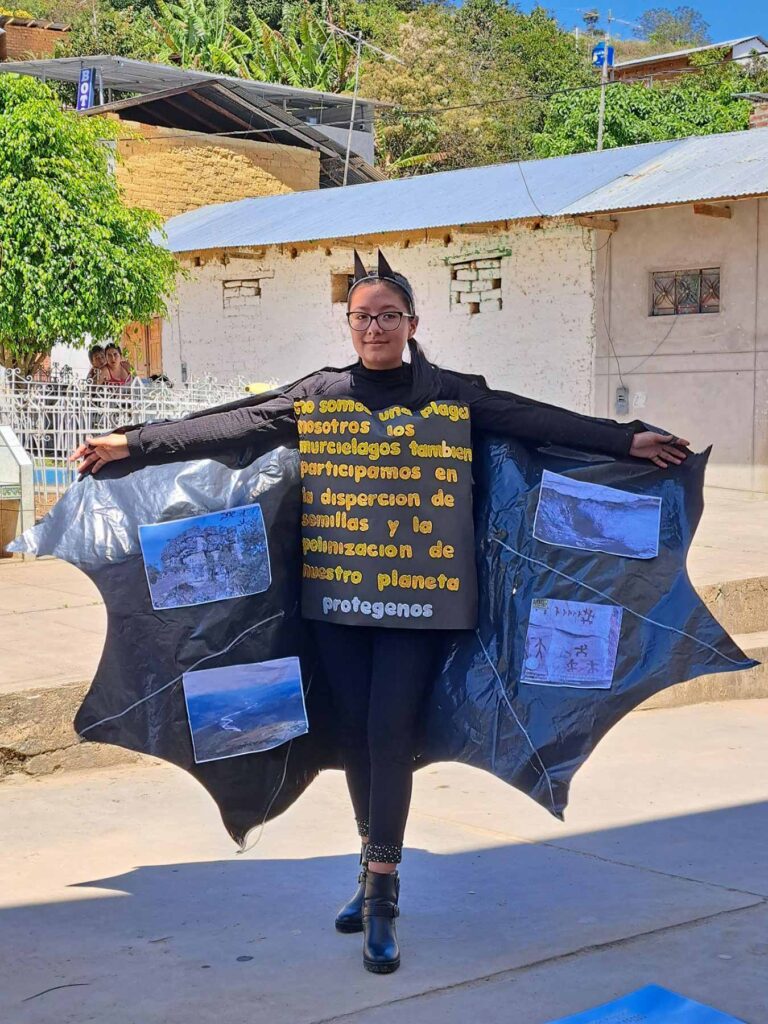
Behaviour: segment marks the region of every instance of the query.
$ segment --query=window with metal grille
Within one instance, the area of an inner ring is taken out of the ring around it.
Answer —
[[[720,309],[720,268],[709,268],[698,270],[684,270],[652,273],[652,297],[650,315],[655,316],[707,313],[717,313]]]

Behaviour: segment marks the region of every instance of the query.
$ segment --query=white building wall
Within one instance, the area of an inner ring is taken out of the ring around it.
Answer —
[[[360,156],[372,166],[375,162],[375,151],[374,136],[372,132],[353,130],[352,135],[351,151]],[[346,148],[348,140],[348,129],[343,127],[334,127],[322,124],[313,124],[312,127]]]
[[[614,417],[618,357],[622,378],[630,390],[630,412],[624,419],[639,418],[687,437],[697,450],[714,445],[707,478],[711,485],[768,492],[768,200],[731,201],[732,219],[695,215],[691,206],[618,214],[618,228],[607,245],[605,233],[596,234],[597,260],[597,322],[596,413]],[[650,317],[652,271],[721,268],[720,313]]]
[[[53,346],[51,353],[51,365],[63,369],[67,367],[77,375],[85,377],[90,369],[90,362],[88,356],[88,346],[82,347],[76,347],[60,344]]]
[[[534,230],[521,226],[499,234],[475,234],[453,231],[449,245],[440,240],[385,247],[390,263],[409,278],[415,289],[421,320],[417,336],[431,359],[447,367],[484,374],[492,385],[585,412],[592,412],[595,346],[592,256],[582,242],[582,231],[568,222]],[[188,378],[209,374],[224,380],[240,373],[252,381],[291,380],[324,365],[346,365],[355,359],[344,317],[345,305],[331,302],[331,274],[352,272],[352,250],[342,247],[298,252],[292,259],[289,250],[268,249],[263,260],[211,258],[200,267],[192,267],[190,279],[181,281],[173,310],[163,330],[164,371],[175,379],[181,379],[181,363],[186,364]],[[464,254],[480,257],[500,250],[508,252],[502,260],[502,310],[469,315],[452,312],[450,302],[451,258]],[[224,281],[249,280],[260,278],[261,298],[244,297],[239,311],[223,307]],[[358,246],[367,263],[374,266],[375,250]]]

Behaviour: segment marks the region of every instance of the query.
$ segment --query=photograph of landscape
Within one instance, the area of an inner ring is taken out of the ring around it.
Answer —
[[[177,608],[240,597],[264,592],[272,581],[267,540],[261,506],[255,504],[138,528],[152,604],[155,609]]]
[[[601,552],[627,557],[647,559],[657,557],[659,540],[661,499],[655,496],[639,494],[594,484],[554,473],[544,470],[533,530],[535,539],[551,545]]]
[[[298,657],[287,657],[260,663],[239,665],[188,672],[183,675],[183,686],[192,738],[195,762],[200,763],[269,750],[309,731],[302,686],[300,665]]]

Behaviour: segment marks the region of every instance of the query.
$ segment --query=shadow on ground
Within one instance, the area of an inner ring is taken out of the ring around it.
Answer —
[[[71,901],[14,907],[0,913],[0,939],[5,948],[0,976],[4,1019],[17,1024],[105,1021],[114,1024],[172,1024],[184,1022],[295,1024],[324,1021],[396,1000],[644,935],[766,903],[768,885],[763,859],[768,839],[768,803],[756,803],[568,837],[555,843],[520,843],[477,847],[477,833],[459,827],[446,844],[446,823],[442,821],[440,848],[461,846],[444,854],[409,848],[403,868],[402,915],[399,927],[404,955],[403,969],[391,977],[370,976],[360,969],[360,936],[338,936],[332,927],[336,906],[352,891],[357,868],[353,856],[307,857],[303,859],[259,859],[258,853],[226,860],[142,866],[116,877],[83,880],[69,888]],[[292,856],[299,858],[315,845],[310,834]]]

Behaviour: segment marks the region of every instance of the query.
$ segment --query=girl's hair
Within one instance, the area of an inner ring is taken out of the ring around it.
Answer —
[[[104,352],[104,347],[98,344],[95,344],[88,349],[88,354],[90,360],[96,353],[100,352]]]
[[[104,351],[105,353],[112,349],[116,350],[122,356],[122,352],[119,346],[115,343],[110,343],[105,346]]]

